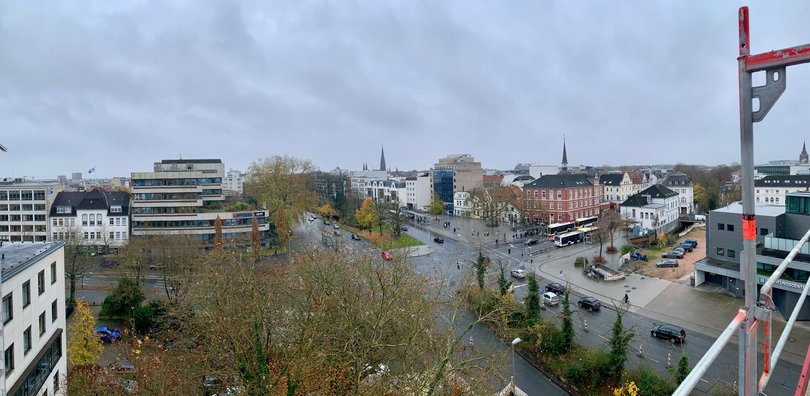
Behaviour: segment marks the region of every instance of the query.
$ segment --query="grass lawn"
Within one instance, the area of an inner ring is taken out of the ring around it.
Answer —
[[[352,232],[371,242],[377,246],[384,249],[400,248],[423,245],[422,242],[403,232],[402,231],[398,237],[393,237],[392,229],[390,225],[383,226],[383,234],[380,235],[378,227],[374,227],[371,231],[360,230],[344,224],[343,228]]]

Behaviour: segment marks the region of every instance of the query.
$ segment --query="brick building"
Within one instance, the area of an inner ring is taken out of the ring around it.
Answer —
[[[608,202],[604,201],[603,186],[595,179],[589,179],[585,174],[572,174],[563,173],[555,175],[545,175],[523,187],[523,195],[521,199],[526,212],[526,217],[529,222],[535,224],[549,224],[559,222],[573,221],[578,218],[597,216],[608,207]]]

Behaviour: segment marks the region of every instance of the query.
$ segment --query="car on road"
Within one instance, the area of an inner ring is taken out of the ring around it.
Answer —
[[[352,233],[351,235],[351,239],[353,240],[357,240],[357,241],[361,240],[361,236],[360,238],[357,234]]]
[[[444,240],[443,239],[439,237],[436,237],[432,240],[436,243],[444,243]]]
[[[381,257],[385,260],[389,261],[393,260],[393,255],[387,250],[383,250],[381,253]]]
[[[601,306],[601,302],[594,297],[586,296],[581,298],[578,302],[579,307],[585,309],[592,311],[599,311]]]
[[[333,231],[333,234],[336,236],[340,236],[342,235],[340,231],[336,229],[336,230]]]
[[[340,226],[337,224],[333,224],[333,228],[336,230],[340,229]]]
[[[656,267],[660,268],[671,267],[678,267],[679,265],[677,260],[675,259],[667,259],[659,261],[656,263]]]
[[[691,244],[686,243],[682,243],[677,247],[681,249],[682,249],[686,252],[692,252],[694,248]]]
[[[551,292],[556,294],[558,295],[562,295],[565,291],[565,286],[559,283],[553,282],[555,283],[550,283],[545,287],[545,291]]]
[[[697,240],[689,239],[690,240],[685,240],[681,243],[683,244],[686,243],[692,245],[694,249],[695,248],[699,245],[698,244]]]
[[[99,326],[94,328],[96,334],[102,342],[106,343],[110,343],[114,341],[121,341],[121,333],[119,329],[112,329],[106,326]]]
[[[681,327],[670,324],[665,324],[661,325],[655,326],[649,330],[652,337],[660,338],[669,340],[673,342],[677,342],[681,343],[685,342],[686,334],[685,330]]]
[[[528,239],[525,243],[526,246],[532,246],[538,244],[539,241],[536,239]]]
[[[323,224],[329,226],[327,225],[331,225],[332,224],[328,221],[324,220],[323,223]]]
[[[640,251],[636,251],[631,254],[631,258],[637,260],[643,261],[647,261],[647,255]]]
[[[662,257],[663,258],[674,258],[679,259],[683,258],[684,254],[681,252],[679,252],[674,250],[663,254]]]
[[[523,269],[513,269],[510,271],[510,275],[515,278],[520,279],[525,279],[527,275],[526,271]]]
[[[541,295],[541,302],[546,305],[553,306],[558,304],[559,302],[559,298],[557,294],[549,291],[545,292]]]

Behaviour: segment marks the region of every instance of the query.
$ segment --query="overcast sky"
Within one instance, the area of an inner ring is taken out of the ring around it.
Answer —
[[[10,151],[0,156],[1,175],[48,177],[96,168],[98,176],[107,177],[151,170],[154,161],[173,158],[221,158],[227,167],[244,170],[256,159],[281,154],[313,160],[320,169],[378,167],[380,147],[384,145],[389,168],[426,169],[446,154],[470,153],[487,168],[511,169],[519,162],[559,164],[564,134],[570,163],[593,165],[681,163],[715,164],[739,161],[739,126],[737,72],[737,4],[729,2],[689,2],[449,1],[175,1],[51,1],[3,0],[0,4],[0,140]],[[788,69],[788,90],[763,122],[755,124],[757,162],[778,159],[797,159],[803,141],[810,136],[810,64]],[[810,42],[810,1],[793,1],[788,4],[755,3],[751,8],[752,51],[756,53]]]

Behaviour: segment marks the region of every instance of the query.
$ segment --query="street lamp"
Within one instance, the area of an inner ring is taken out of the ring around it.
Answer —
[[[512,387],[512,391],[514,394],[515,382],[515,346],[522,341],[520,338],[516,338],[511,342],[512,352],[512,379],[511,383]]]

